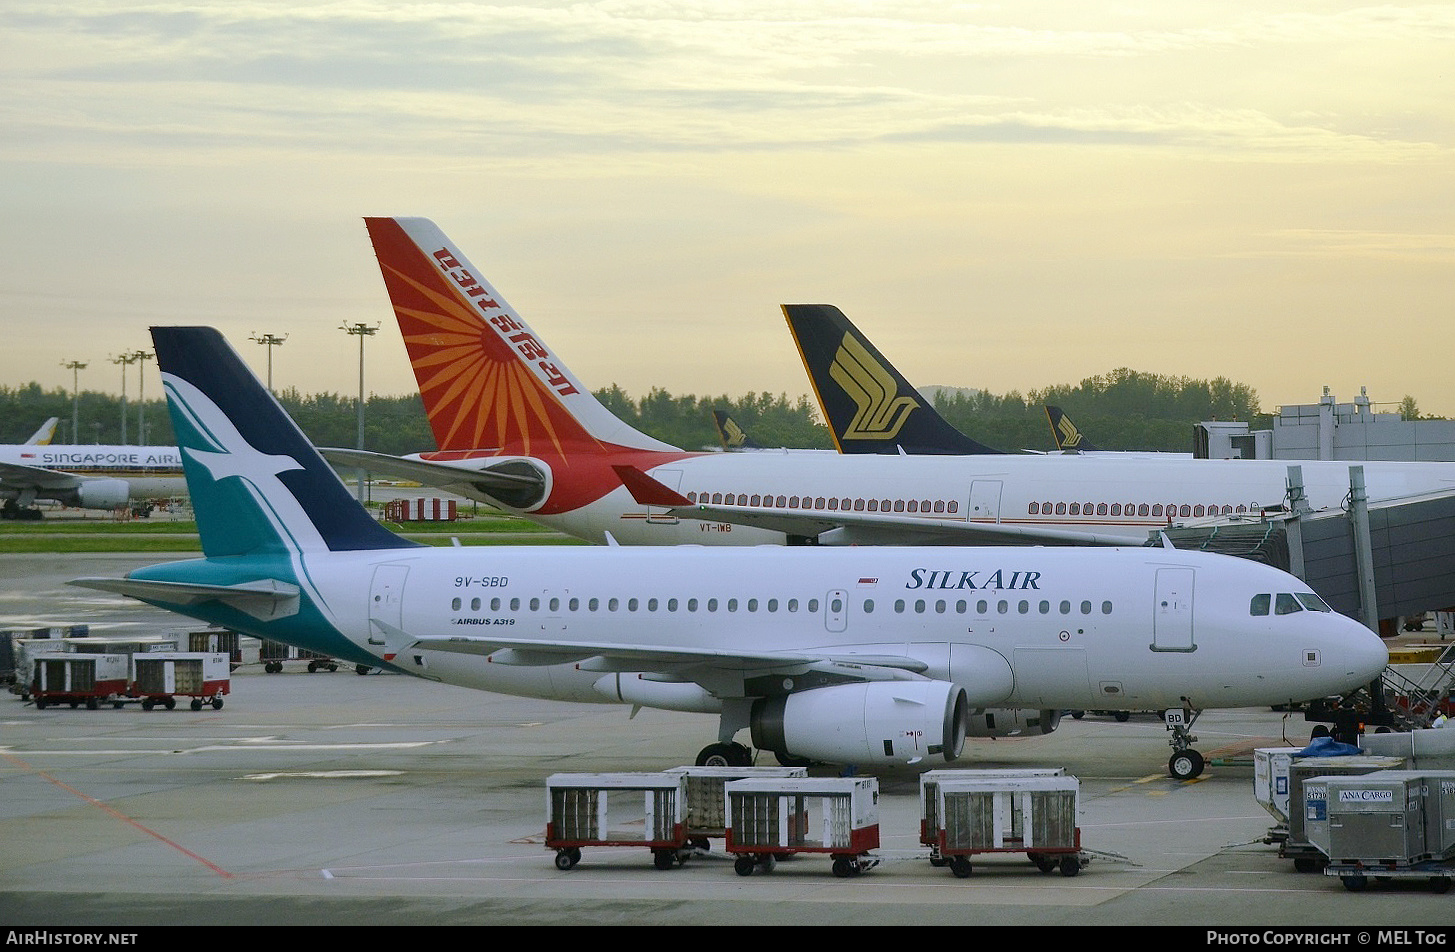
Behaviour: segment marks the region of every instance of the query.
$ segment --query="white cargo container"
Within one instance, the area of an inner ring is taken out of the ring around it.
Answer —
[[[191,710],[200,711],[205,702],[217,710],[223,707],[223,696],[229,694],[231,666],[228,654],[203,652],[153,652],[132,656],[132,677],[129,694],[140,701],[146,711],[160,704],[170,710],[175,707],[175,697],[191,697]]]
[[[1328,857],[1327,874],[1339,877],[1349,891],[1363,891],[1371,878],[1424,878],[1439,893],[1449,890],[1455,870],[1455,771],[1386,770],[1359,776],[1334,776],[1311,779],[1304,785],[1308,811],[1323,811],[1328,822],[1309,825],[1313,842]]]
[[[919,799],[921,811],[920,842],[931,848],[931,863],[935,866],[945,865],[937,853],[938,837],[940,826],[938,815],[938,785],[943,782],[1008,778],[1065,776],[1065,768],[993,768],[959,769],[948,768],[926,771],[919,776]]]
[[[728,824],[725,850],[736,855],[735,872],[746,877],[758,867],[770,872],[778,857],[800,853],[829,853],[833,860],[833,875],[842,878],[857,875],[879,864],[868,852],[879,847],[879,782],[873,778],[755,778],[729,782],[724,786]]]
[[[1077,815],[1079,804],[1079,780],[1069,776],[1043,777],[1004,777],[973,780],[944,780],[937,785],[936,795],[939,824],[934,852],[960,878],[968,877],[973,869],[969,857],[976,854],[1023,853],[1044,873],[1058,868],[1066,876],[1076,875],[1088,860],[1081,850]]]
[[[644,847],[650,849],[657,869],[669,869],[687,859],[687,828],[684,820],[686,779],[682,774],[654,773],[603,773],[599,774],[554,774],[547,779],[547,805],[546,848],[556,851],[555,864],[561,870],[570,870],[580,861],[582,847]]]
[[[667,770],[668,774],[679,774],[685,778],[685,819],[689,840],[695,848],[704,849],[708,847],[707,838],[725,838],[727,823],[725,785],[735,780],[761,778],[805,778],[808,770],[802,767],[741,767],[683,766]]]
[[[112,703],[127,691],[130,656],[122,654],[64,652],[35,653],[31,657],[30,694],[37,710],[53,705],[67,703],[73,708],[83,705],[94,711],[103,702]]]

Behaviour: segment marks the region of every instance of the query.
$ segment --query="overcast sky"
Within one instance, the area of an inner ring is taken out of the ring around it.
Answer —
[[[1455,3],[1017,0],[1013,2],[480,2],[0,0],[0,385],[71,386],[66,361],[88,361],[81,388],[120,391],[119,353],[150,348],[150,324],[213,324],[263,376],[268,352],[250,334],[289,335],[273,353],[274,386],[355,393],[359,344],[340,324],[381,322],[366,351],[366,387],[394,395],[415,387],[361,218],[370,214],[432,217],[588,386],[684,393],[809,392],[779,304],[836,303],[914,383],[1026,391],[1127,367],[1151,373],[1228,378],[1255,388],[1265,409],[1316,401],[1324,385],[1346,403],[1364,386],[1377,405],[1413,395],[1423,411],[1455,416]],[[147,396],[161,394],[153,362],[147,365]]]

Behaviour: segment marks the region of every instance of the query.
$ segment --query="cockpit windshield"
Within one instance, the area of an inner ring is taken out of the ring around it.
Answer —
[[[1318,596],[1311,593],[1293,593],[1259,594],[1252,597],[1250,603],[1250,616],[1265,616],[1269,614],[1284,615],[1306,610],[1320,612],[1331,612],[1331,608]]]

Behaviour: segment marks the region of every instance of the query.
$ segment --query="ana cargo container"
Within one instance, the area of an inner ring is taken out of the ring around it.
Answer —
[[[880,862],[868,853],[879,846],[878,780],[871,778],[756,778],[729,782],[724,787],[727,811],[726,851],[736,854],[735,871],[742,876],[750,875],[757,867],[770,872],[779,857],[800,853],[829,853],[834,876],[842,878],[861,874]]]
[[[230,693],[230,678],[231,668],[228,655],[224,653],[184,652],[160,652],[133,656],[132,679],[128,693],[134,698],[139,698],[144,709],[149,710],[160,704],[169,710],[175,708],[176,697],[191,697],[191,710],[200,711],[205,703],[218,710],[223,707],[223,697]]]
[[[54,652],[33,655],[30,694],[37,709],[67,702],[73,709],[83,704],[94,711],[103,702],[113,702],[127,691],[130,655],[117,654],[86,654],[74,652]]]
[[[1455,771],[1422,771],[1388,770],[1360,776],[1310,779],[1305,785],[1305,801],[1310,812],[1323,811],[1328,822],[1310,826],[1315,845],[1327,855],[1326,875],[1337,876],[1349,891],[1363,891],[1371,878],[1414,878],[1427,880],[1437,893],[1449,890],[1455,871]]]
[[[668,869],[685,861],[690,853],[684,816],[686,779],[682,774],[652,773],[616,773],[612,774],[556,774],[547,778],[547,820],[545,845],[556,852],[555,865],[562,870],[572,869],[580,860],[582,847],[645,847],[652,852],[655,868]]]
[[[974,780],[944,780],[936,786],[936,799],[939,822],[934,853],[961,879],[972,875],[971,855],[1022,853],[1044,873],[1059,869],[1064,876],[1076,876],[1089,860],[1082,851],[1077,823],[1079,780],[1068,776],[1003,777]]]
[[[1325,810],[1312,809],[1305,795],[1304,785],[1311,779],[1332,776],[1358,776],[1406,766],[1402,757],[1344,756],[1315,756],[1295,757],[1289,764],[1289,804],[1288,834],[1279,847],[1279,858],[1292,859],[1297,872],[1317,872],[1326,865],[1325,855],[1314,843],[1313,837],[1321,835],[1322,825],[1327,822]],[[1301,808],[1292,809],[1295,803]]]

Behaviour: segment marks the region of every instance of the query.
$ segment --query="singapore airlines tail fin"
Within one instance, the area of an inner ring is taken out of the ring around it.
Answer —
[[[1080,431],[1071,420],[1059,407],[1046,405],[1045,409],[1057,450],[1064,452],[1099,452],[1100,448],[1084,438]]]
[[[357,503],[313,446],[217,331],[204,327],[158,327],[151,330],[204,553],[209,558],[319,550],[335,551],[408,547],[408,543],[386,531]]]
[[[561,457],[569,445],[573,453],[590,452],[592,444],[658,451],[676,450],[630,427],[604,407],[432,221],[421,218],[365,218],[366,224],[440,451],[495,450],[526,456]]]
[[[26,445],[50,445],[59,421],[55,416],[46,420],[38,430],[25,441]]]
[[[730,452],[753,449],[763,448],[754,440],[732,418],[725,410],[713,410],[712,414],[714,425],[723,449]]]
[[[902,453],[909,455],[979,455],[1000,453],[964,435],[947,423],[835,306],[799,304],[782,307],[839,452],[847,454]]]

